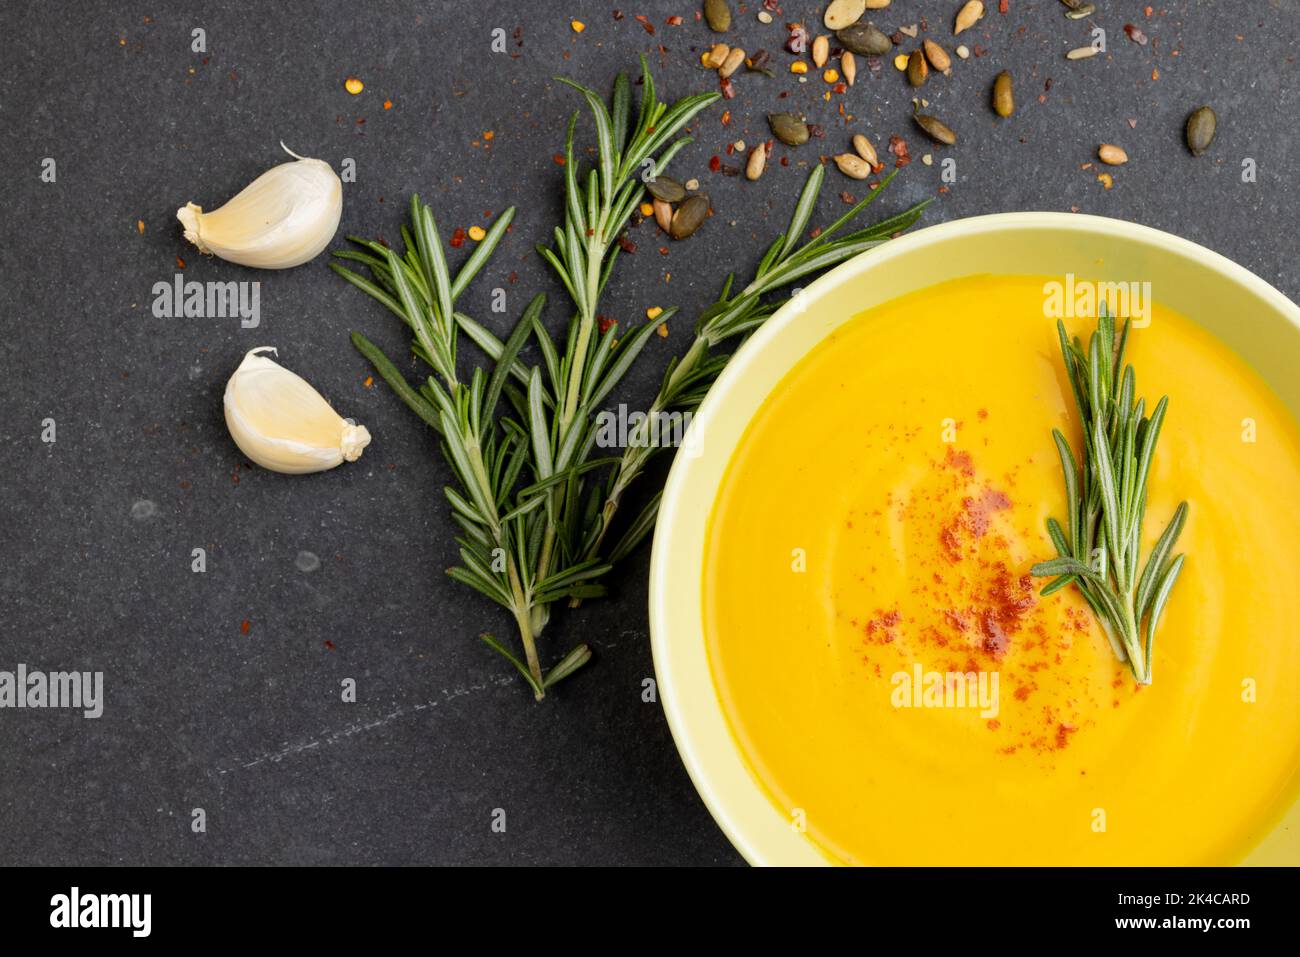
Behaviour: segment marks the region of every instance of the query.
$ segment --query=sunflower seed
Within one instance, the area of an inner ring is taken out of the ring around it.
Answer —
[[[745,61],[745,51],[739,47],[732,47],[725,60],[718,70],[719,75],[722,79],[726,79],[733,75]]]
[[[813,42],[811,52],[814,65],[818,68],[823,67],[827,61],[829,56],[829,39],[824,35],[819,35]]]
[[[841,72],[848,86],[853,86],[856,78],[857,70],[856,58],[851,51],[846,50],[841,53],[840,59],[841,67]]]
[[[863,159],[874,167],[878,164],[878,158],[876,150],[869,140],[863,134],[855,134],[852,138],[852,142],[855,150]]]
[[[1089,58],[1093,57],[1100,51],[1095,47],[1090,45],[1083,47],[1075,48],[1067,52],[1067,59],[1074,60]]]
[[[979,0],[970,0],[961,7],[956,16],[954,26],[954,36],[971,27],[984,16],[984,4]]]
[[[931,39],[926,39],[923,43],[924,52],[930,64],[934,69],[944,73],[948,72],[951,66],[951,58],[943,47]]]
[[[871,174],[871,166],[859,156],[845,153],[834,156],[834,161],[841,173],[851,178],[859,180],[866,180]]]
[[[712,46],[710,50],[706,53],[702,61],[703,65],[710,69],[717,69],[722,66],[730,52],[730,47],[724,43],[719,43]]]
[[[824,14],[824,23],[827,28],[833,31],[841,29],[856,23],[864,13],[867,5],[865,0],[831,0]]]
[[[658,226],[667,233],[670,230],[673,213],[672,207],[667,203],[661,200],[655,199],[653,203],[654,218]]]
[[[748,158],[745,171],[747,179],[754,181],[758,180],[765,170],[767,149],[765,143],[760,143],[751,150]]]

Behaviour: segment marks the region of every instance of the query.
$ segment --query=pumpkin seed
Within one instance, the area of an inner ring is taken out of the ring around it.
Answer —
[[[869,140],[862,134],[855,134],[852,138],[852,142],[855,150],[863,159],[874,167],[878,164],[878,158],[876,150]]]
[[[704,0],[703,7],[704,16],[711,30],[720,33],[727,32],[730,27],[732,17],[730,7],[726,0]]]
[[[938,71],[947,73],[951,66],[951,58],[941,45],[930,39],[926,39],[923,43],[924,52],[931,66]]]
[[[954,26],[954,36],[971,27],[984,16],[984,4],[979,0],[970,0],[961,7],[956,16]]]
[[[666,203],[661,199],[656,199],[654,203],[654,220],[665,233],[672,227],[672,207]]]
[[[668,233],[675,240],[683,240],[694,234],[702,224],[710,211],[709,198],[703,194],[697,194],[692,196],[680,205],[672,217]]]
[[[912,87],[918,88],[924,85],[928,75],[928,67],[924,56],[920,48],[912,51],[908,58],[906,72],[908,81]]]
[[[1205,105],[1192,112],[1188,118],[1185,132],[1187,145],[1194,156],[1199,156],[1208,150],[1214,139],[1217,131],[1217,115],[1211,107]]]
[[[1008,118],[1014,113],[1015,107],[1012,83],[1012,78],[1009,72],[1004,70],[995,77],[992,98],[993,109],[998,116]]]
[[[913,119],[926,135],[934,141],[944,145],[954,145],[956,141],[956,134],[945,124],[934,116],[915,114]]]
[[[841,72],[848,86],[853,86],[855,81],[857,68],[855,55],[850,51],[846,50],[841,53],[840,59],[841,67]]]
[[[745,61],[745,51],[739,47],[732,47],[725,60],[718,70],[720,78],[727,79],[736,72]]]
[[[827,61],[829,56],[829,39],[824,35],[820,35],[813,41],[811,53],[814,64],[817,68],[823,67]]]
[[[868,22],[866,23],[857,23],[836,32],[836,39],[848,50],[859,55],[878,56],[888,53],[892,48],[893,44],[888,35]]]
[[[767,150],[765,143],[759,143],[750,151],[746,166],[746,177],[752,181],[758,180],[765,170]]]
[[[832,31],[839,30],[857,22],[865,12],[866,6],[866,0],[831,0],[826,9],[824,16],[825,26]]]
[[[722,66],[730,52],[730,47],[724,43],[716,44],[706,53],[702,62],[704,66],[710,69],[717,69]]]
[[[786,145],[797,147],[807,142],[810,135],[809,126],[799,117],[790,113],[772,113],[768,115],[769,125],[776,138]]]
[[[667,203],[674,203],[679,202],[685,198],[687,192],[681,183],[669,177],[660,175],[646,183],[646,188],[654,198]]]
[[[845,153],[834,156],[834,161],[841,173],[853,179],[864,180],[871,175],[871,166],[859,156],[852,154]]]
[[[1118,146],[1113,144],[1102,144],[1098,150],[1098,156],[1101,161],[1109,165],[1122,165],[1128,161],[1128,156],[1125,150]]]

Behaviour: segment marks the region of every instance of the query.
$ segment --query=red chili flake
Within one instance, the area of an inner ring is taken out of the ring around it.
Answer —
[[[731,99],[735,97],[736,93],[734,85],[730,78],[724,78],[720,80],[720,88],[722,95],[725,99]]]
[[[622,11],[615,8],[612,12],[613,19],[616,21],[620,21],[625,17]]]
[[[847,205],[853,205],[857,201],[855,196],[851,193],[847,191],[842,191],[839,195],[840,200]]]
[[[816,227],[810,231],[808,235],[810,239],[816,239],[820,235],[822,231],[822,227]]]
[[[335,650],[335,644],[328,639],[324,641],[324,647],[328,650]]]
[[[247,635],[250,633],[251,623],[248,619],[243,619],[240,625],[240,629],[242,634]]]
[[[725,126],[730,124],[731,120],[731,113],[729,110],[725,110],[721,116],[720,119],[721,124]]]
[[[553,154],[552,161],[558,165],[563,166],[567,163],[564,155],[557,153]]]
[[[619,245],[622,251],[625,253],[631,254],[636,252],[636,244],[625,236],[620,236],[618,240]]]
[[[1133,24],[1129,23],[1124,25],[1124,32],[1132,42],[1142,45],[1147,45],[1148,39],[1142,30]]]
[[[817,138],[824,138],[825,133],[823,127],[818,124],[810,123],[807,126],[810,137]]]
[[[782,156],[780,160],[780,165],[784,167],[789,167],[789,156]]]
[[[837,82],[832,88],[832,92],[836,94],[844,94],[848,88],[844,82]],[[842,110],[842,103],[841,108]]]
[[[661,246],[659,249],[659,253],[663,256],[669,256],[669,248],[666,246]]]
[[[674,15],[666,18],[666,24],[672,26],[679,26],[682,24],[683,20],[681,16]]]
[[[509,274],[507,279],[508,283],[513,284],[517,283],[518,279],[518,273],[515,271],[513,271]]]
[[[725,152],[729,155],[734,155],[735,147],[734,143],[730,143],[725,147]]]
[[[654,35],[656,29],[646,16],[642,15],[635,15],[634,19],[641,23],[644,28],[649,34]]]
[[[183,269],[185,268],[185,261],[178,255],[175,256],[175,261],[178,268]]]
[[[978,58],[986,55],[990,51],[978,44],[974,44],[973,49],[973,55]]]
[[[763,0],[762,6],[767,12],[774,13],[780,13],[781,9],[779,0]]]
[[[1004,15],[1008,12],[1009,6],[1009,0],[999,0],[999,13]]]
[[[896,167],[902,167],[908,165],[911,161],[908,145],[900,136],[895,135],[891,135],[888,149],[890,153],[896,157]]]
[[[721,161],[719,156],[713,155],[709,161],[708,166],[711,171],[716,172],[720,170],[721,166]]]
[[[454,231],[449,243],[452,248],[459,248],[462,246],[465,239],[465,233],[463,229],[458,226]]]
[[[596,317],[599,330],[601,334],[605,333],[615,324],[615,320],[609,318],[603,315],[599,315]]]

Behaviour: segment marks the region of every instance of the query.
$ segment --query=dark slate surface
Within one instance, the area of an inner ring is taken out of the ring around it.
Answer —
[[[256,273],[195,254],[172,216],[187,199],[213,208],[291,148],[335,163],[354,158],[359,180],[346,186],[343,231],[394,238],[410,192],[421,191],[448,230],[519,203],[515,231],[464,303],[489,323],[488,290],[505,286],[513,315],[535,289],[551,292],[550,322],[563,323],[567,307],[530,249],[559,218],[561,128],[576,98],[550,78],[560,72],[604,88],[644,50],[671,96],[714,85],[696,63],[708,35],[689,2],[628,4],[620,21],[604,3],[371,3],[5,4],[0,15],[0,150],[8,169],[0,182],[6,526],[0,548],[0,667],[103,670],[107,702],[99,721],[54,711],[0,711],[0,863],[735,863],[738,859],[691,788],[657,704],[642,702],[642,681],[652,674],[645,613],[645,551],[612,579],[618,595],[552,624],[551,654],[585,639],[599,660],[541,706],[472,636],[486,627],[509,633],[506,618],[441,574],[453,558],[435,441],[383,387],[364,388],[367,367],[346,340],[359,327],[397,356],[407,345],[397,321],[327,272],[323,258],[291,272]],[[961,39],[985,52],[925,88],[933,110],[959,131],[958,180],[931,210],[930,222],[1015,209],[1079,210],[1166,228],[1229,255],[1296,298],[1298,69],[1294,2],[1166,2],[1145,18],[1140,2],[1099,2],[1109,55],[1067,64],[1064,51],[1088,42],[1088,24],[1066,21],[1056,0],[1014,0]],[[773,49],[779,77],[740,76],[737,99],[709,111],[675,171],[700,178],[719,212],[694,239],[659,255],[660,239],[641,226],[604,312],[628,320],[656,302],[695,312],[711,299],[725,266],[747,271],[784,220],[809,160],[844,149],[850,131],[905,135],[916,158],[927,150],[908,121],[910,90],[888,62],[843,98],[858,119],[845,130],[817,78],[795,83],[779,50],[785,20],[820,21],[820,6],[787,0],[771,27],[738,12],[736,34],[748,48]],[[223,385],[246,349],[266,344],[376,435],[362,461],[319,476],[287,477],[244,468],[221,419]],[[232,319],[155,319],[151,286],[172,277],[179,254],[188,279],[260,279],[262,326],[245,331]],[[766,137],[762,114],[784,105],[825,123],[827,136],[753,184],[707,170],[730,140]],[[648,399],[667,356],[686,345],[690,321],[680,318],[627,382],[628,402]],[[1222,128],[1212,154],[1194,161],[1180,144],[1183,117],[1206,100],[1218,108]],[[951,47],[952,2],[897,2],[877,19],[891,29],[928,15],[931,33]],[[878,206],[888,213],[938,191],[940,167],[913,162]],[[1086,164],[1100,141],[1121,142],[1134,158],[1106,192]],[[986,106],[991,77],[1005,66],[1016,75],[1019,115],[999,123]],[[837,192],[862,189],[830,171],[818,221],[842,208]],[[490,52],[492,29],[509,35],[509,55]],[[207,573],[190,572],[192,548],[207,549]],[[341,679],[356,679],[359,702],[340,701]],[[1242,158],[1258,163],[1258,182],[1241,183]],[[1150,43],[1127,40],[1124,22],[1140,24]],[[57,160],[55,183],[39,180],[44,157]],[[193,28],[206,30],[207,53],[191,52]],[[321,558],[314,572],[295,567],[302,550]],[[191,832],[192,809],[206,811],[207,833]],[[359,97],[342,90],[349,73],[366,81]],[[491,831],[494,808],[506,809],[506,834]],[[56,420],[57,442],[40,441],[45,418]]]

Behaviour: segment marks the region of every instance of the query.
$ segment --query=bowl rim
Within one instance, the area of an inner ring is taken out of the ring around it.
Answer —
[[[928,245],[995,232],[1047,229],[1135,241],[1183,257],[1254,294],[1300,329],[1300,308],[1269,282],[1227,257],[1193,241],[1138,223],[1095,215],[1040,211],[989,214],[959,219],[924,227],[860,254],[826,272],[805,288],[803,294],[816,297],[866,271],[886,268],[890,262]],[[707,767],[691,732],[687,706],[675,682],[672,643],[667,633],[668,607],[672,601],[673,553],[678,550],[678,517],[692,464],[690,456],[676,455],[661,497],[653,539],[648,593],[650,641],[659,697],[676,747],[693,784],[714,819],[736,850],[753,866],[769,863],[769,856],[721,798],[717,772]],[[804,313],[803,305],[787,301],[737,350],[692,417],[691,429],[707,429],[737,382],[782,330]],[[762,787],[747,767],[749,786],[767,800]],[[803,842],[823,859],[810,840]],[[741,762],[746,761],[735,744]]]

